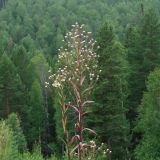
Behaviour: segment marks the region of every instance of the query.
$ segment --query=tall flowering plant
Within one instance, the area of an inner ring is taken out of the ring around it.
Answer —
[[[71,32],[67,33],[63,41],[67,43],[65,48],[62,47],[59,49],[58,60],[59,67],[54,74],[51,74],[49,78],[51,81],[53,87],[57,88],[58,93],[59,97],[62,116],[62,121],[63,129],[65,134],[65,138],[64,142],[66,146],[66,150],[68,154],[68,160],[73,154],[77,154],[79,160],[81,160],[83,156],[84,149],[92,147],[92,143],[85,143],[84,136],[84,132],[87,131],[94,133],[96,133],[92,130],[84,126],[84,118],[89,111],[89,104],[94,102],[90,98],[91,91],[99,77],[99,70],[97,69],[98,65],[97,55],[94,50],[99,47],[95,45],[96,41],[91,38],[91,32],[86,32],[84,29],[84,25],[79,25],[77,22],[74,26],[73,24]],[[67,113],[72,109],[75,113],[75,117],[77,117],[77,121],[74,126],[75,134],[70,137],[69,135],[69,131],[67,127]],[[50,83],[46,82],[46,86]]]

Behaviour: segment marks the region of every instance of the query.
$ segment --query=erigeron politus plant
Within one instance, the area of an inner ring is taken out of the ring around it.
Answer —
[[[84,116],[86,116],[89,111],[89,104],[94,102],[90,98],[91,91],[99,77],[98,62],[97,57],[98,57],[94,50],[100,47],[95,47],[96,41],[91,38],[91,32],[85,32],[83,23],[81,26],[77,23],[74,26],[73,24],[71,32],[67,33],[63,42],[66,42],[67,47],[65,48],[61,47],[59,50],[58,59],[58,65],[59,67],[55,73],[50,75],[49,79],[51,80],[53,87],[57,88],[58,93],[60,101],[60,105],[62,114],[62,121],[63,129],[65,134],[65,138],[64,142],[66,146],[66,150],[68,154],[68,160],[73,155],[77,154],[78,160],[81,160],[83,156],[85,148],[89,148],[92,146],[89,142],[88,144],[84,143],[84,132],[88,131],[94,133],[94,131],[84,126]],[[75,113],[75,117],[77,117],[77,121],[74,125],[75,135],[69,137],[69,132],[67,128],[67,112],[70,112],[72,109]],[[50,83],[46,82],[46,86]]]

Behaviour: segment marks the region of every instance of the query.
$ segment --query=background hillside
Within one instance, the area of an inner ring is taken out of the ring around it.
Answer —
[[[61,125],[61,114],[59,109],[58,99],[55,88],[46,88],[45,84],[49,76],[48,69],[56,70],[58,49],[66,44],[62,42],[67,32],[71,31],[71,26],[77,22],[80,24],[85,24],[85,29],[92,32],[92,36],[97,42],[100,48],[96,53],[100,55],[99,62],[99,69],[102,70],[99,80],[93,91],[92,98],[96,103],[91,108],[91,113],[86,119],[85,124],[92,127],[98,134],[96,138],[97,143],[105,143],[112,153],[108,155],[108,160],[158,160],[160,157],[159,133],[160,101],[159,97],[160,93],[160,22],[159,18],[160,14],[160,0],[0,0],[0,117],[1,121],[0,128],[0,134],[6,134],[10,139],[10,145],[16,144],[14,148],[6,145],[7,155],[13,157],[7,160],[18,159],[17,156],[20,153],[19,159],[27,160],[27,156],[40,157],[38,160],[43,159],[42,155],[49,158],[53,153],[58,157],[62,157],[63,149],[62,142],[59,137],[64,137]],[[2,140],[0,135],[0,155],[2,154],[2,160],[6,160],[6,157],[1,152],[1,148]],[[35,155],[31,155],[33,150],[36,150]],[[36,143],[40,147],[34,147]],[[88,139],[93,137],[87,136]],[[6,127],[5,131],[2,127]]]

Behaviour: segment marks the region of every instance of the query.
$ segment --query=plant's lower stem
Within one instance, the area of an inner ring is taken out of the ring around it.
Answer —
[[[79,151],[78,160],[82,160],[82,155],[83,149],[82,149],[83,135],[83,121],[82,117],[83,119],[82,114],[82,105],[80,102],[79,115],[79,138],[80,136],[79,141]]]
[[[69,142],[68,131],[66,129],[66,141],[67,139],[66,143],[67,141],[66,146],[67,154],[68,160],[72,159],[70,157],[70,153]]]

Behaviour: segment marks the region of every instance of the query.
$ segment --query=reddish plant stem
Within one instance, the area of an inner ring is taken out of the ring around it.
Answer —
[[[64,101],[64,97],[62,93],[61,103],[62,117],[62,123],[65,135],[66,139],[65,145],[66,147],[67,152],[68,160],[70,160],[70,156],[69,141],[69,137],[68,133],[67,124],[66,125],[67,121],[66,110]]]
[[[80,136],[79,141],[79,154],[78,157],[79,155],[79,160],[81,160],[83,151],[82,149],[83,137],[83,125],[82,112],[83,114],[82,106],[82,102],[80,99],[79,112],[79,127],[80,125],[79,130],[79,138]]]
[[[80,45],[81,41],[79,37],[77,49],[77,59],[78,67],[79,83],[79,92],[78,90],[79,94],[79,109],[78,107],[79,111],[79,119],[78,117],[79,123],[79,146],[78,151],[79,149],[78,154],[79,152],[78,157],[78,159],[81,160],[82,158],[83,151],[82,147],[83,141],[83,118],[82,116],[83,112],[83,108],[82,104],[83,104],[82,92],[81,83],[80,85],[82,77],[81,68],[80,53],[81,47],[81,43]]]

